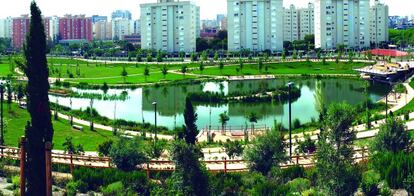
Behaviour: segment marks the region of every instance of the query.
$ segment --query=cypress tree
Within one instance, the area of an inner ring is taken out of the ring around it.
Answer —
[[[189,97],[186,98],[186,103],[184,112],[185,126],[185,134],[184,138],[187,144],[195,144],[196,140],[196,137],[198,133],[196,122],[198,117],[194,110],[192,103]]]
[[[45,173],[45,142],[51,142],[53,137],[53,129],[51,119],[51,115],[48,96],[49,85],[48,78],[48,71],[46,55],[46,38],[45,31],[40,9],[38,7],[35,1],[32,1],[30,8],[31,12],[30,25],[30,29],[26,38],[26,42],[24,49],[25,62],[19,64],[21,68],[28,78],[27,93],[27,108],[31,117],[31,122],[28,122],[25,135],[27,139],[27,160],[26,165],[27,171],[26,175],[27,181],[27,195],[46,195],[46,187],[45,182],[46,178]]]

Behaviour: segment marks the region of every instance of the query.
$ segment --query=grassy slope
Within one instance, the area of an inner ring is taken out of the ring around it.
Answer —
[[[354,74],[358,73],[352,69],[366,65],[363,63],[345,63],[341,62],[337,64],[334,62],[327,62],[326,66],[320,62],[316,63],[312,62],[291,62],[289,63],[276,63],[268,64],[268,71],[266,72],[264,67],[260,73],[257,64],[245,64],[243,68],[242,72],[245,75],[274,74]],[[237,73],[236,68],[239,68],[239,65],[233,65],[231,66],[225,66],[222,71],[217,67],[205,69],[202,74],[209,75],[240,75],[241,73]],[[193,73],[199,74],[201,73],[198,69]]]
[[[76,131],[71,128],[68,121],[61,120],[55,121],[53,119],[54,135],[53,143],[54,145],[54,149],[63,149],[62,145],[64,142],[66,137],[72,137],[74,145],[82,144],[85,151],[95,151],[98,145],[107,140],[113,138],[112,133],[108,131],[103,131],[99,130],[95,132],[89,131],[89,127],[84,127],[84,131]],[[24,128],[27,122],[30,118],[29,114],[26,110],[18,108],[17,104],[11,104],[11,112],[8,112],[8,107],[5,103],[4,107],[6,127],[5,137],[5,141],[6,145],[17,146],[18,140],[24,133]]]

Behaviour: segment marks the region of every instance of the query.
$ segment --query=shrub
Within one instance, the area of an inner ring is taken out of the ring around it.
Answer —
[[[301,127],[301,123],[299,119],[295,119],[293,122],[293,129],[299,129]]]
[[[412,196],[414,193],[414,173],[411,173],[411,174],[407,176],[404,180],[404,187]]]
[[[380,174],[382,179],[385,179],[389,186],[394,189],[403,188],[403,181],[407,178],[411,171],[414,171],[414,153],[406,153],[402,152],[396,153],[387,152],[385,153],[381,153],[377,154],[371,158],[371,162],[374,169]]]
[[[102,189],[102,192],[104,196],[118,195],[122,195],[124,188],[123,184],[121,184],[123,183],[119,181],[111,184],[110,184],[106,187]]]
[[[109,155],[114,164],[120,169],[124,171],[131,171],[135,170],[137,165],[144,163],[148,161],[148,159],[144,151],[143,150],[142,141],[141,141],[137,139],[132,139],[120,138],[120,140],[116,142],[111,147]]]
[[[113,141],[111,140],[109,140],[104,142],[98,146],[98,152],[99,156],[108,156],[112,145],[113,145]]]
[[[66,186],[66,194],[69,196],[75,196],[77,192],[77,182],[73,181],[71,181],[67,183]]]
[[[301,178],[297,178],[293,180],[287,183],[287,184],[289,187],[289,193],[292,194],[297,194],[301,195],[302,193],[310,188],[310,181],[307,179]]]
[[[385,124],[381,125],[379,129],[380,129],[378,134],[375,139],[372,146],[372,151],[377,152],[391,151],[395,153],[404,150],[408,147],[410,142],[410,138],[409,134],[406,130],[406,127],[404,122],[397,118],[391,118],[387,119]]]
[[[363,192],[367,195],[378,195],[379,193],[378,185],[381,179],[379,174],[372,170],[370,170],[364,173],[363,172],[361,186]]]

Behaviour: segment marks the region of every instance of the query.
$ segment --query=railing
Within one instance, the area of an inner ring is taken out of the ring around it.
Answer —
[[[59,153],[53,152],[51,154],[52,164],[60,164],[69,165],[72,173],[75,166],[94,168],[114,168],[109,157],[90,156]],[[211,172],[237,172],[248,171],[247,161],[242,159],[228,159],[225,158],[221,160],[202,160],[201,162],[206,165],[207,169]],[[147,171],[148,176],[150,172],[169,171],[171,172],[175,170],[174,162],[170,160],[151,160],[150,162],[139,166],[141,168]],[[304,167],[313,167],[316,163],[314,158],[314,154],[303,154],[301,155],[293,155],[290,160],[280,165],[283,168],[298,165]],[[0,157],[11,158],[9,159],[20,160],[20,150],[19,148],[4,146],[0,146]],[[359,149],[354,149],[354,155],[353,160],[356,162],[360,162],[365,160],[369,157],[368,148],[361,148]]]

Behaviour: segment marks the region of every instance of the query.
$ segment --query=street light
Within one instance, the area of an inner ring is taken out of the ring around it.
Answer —
[[[0,111],[1,109],[0,118],[0,124],[1,122],[0,129],[0,145],[4,145],[4,117],[3,119],[4,115],[3,109],[4,95],[4,82],[2,81],[0,81],[0,98],[1,96],[0,100],[1,104],[0,102]]]
[[[157,102],[155,101],[151,104],[154,105],[154,114],[155,122],[154,137],[154,142],[157,138]]]
[[[291,158],[292,156],[292,135],[291,118],[291,89],[294,84],[293,82],[289,82],[288,85],[288,93],[289,109],[289,154]]]

